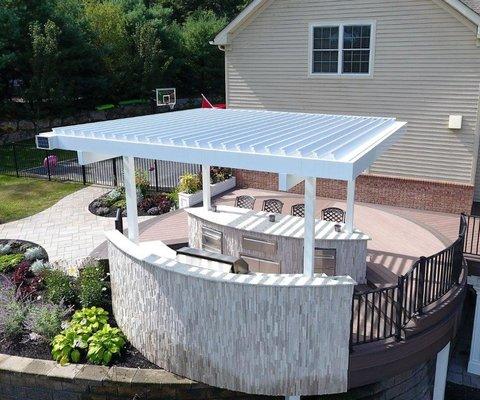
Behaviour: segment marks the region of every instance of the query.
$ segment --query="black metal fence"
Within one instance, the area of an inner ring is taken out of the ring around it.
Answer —
[[[402,330],[414,316],[422,315],[426,307],[437,301],[459,283],[463,265],[463,252],[467,227],[467,216],[462,214],[460,221],[460,231],[457,240],[451,245],[440,252],[429,257],[422,257],[414,263],[409,272],[399,277],[397,285],[385,288],[369,290],[358,293],[354,293],[352,305],[351,338],[351,345],[368,343],[395,337],[400,341],[402,334]]]
[[[474,215],[466,215],[466,227],[464,249],[464,254],[472,256],[480,256],[480,216]]]
[[[108,186],[114,186],[123,185],[123,161],[121,157],[97,162],[84,166],[78,164],[76,152],[60,150],[41,150],[36,148],[34,142],[30,143],[14,143],[0,146],[0,174],[13,175],[19,177],[31,177],[51,180],[79,182],[85,184],[96,184]],[[180,176],[186,173],[197,173],[201,172],[201,166],[197,164],[173,162],[139,158],[135,160],[136,170],[143,171],[147,174],[151,187],[157,190],[170,190],[178,185]]]

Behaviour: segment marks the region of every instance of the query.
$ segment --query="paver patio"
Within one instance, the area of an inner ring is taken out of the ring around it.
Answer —
[[[51,207],[35,215],[19,220],[0,225],[0,239],[19,239],[31,241],[43,246],[48,253],[51,261],[66,266],[74,266],[84,259],[100,244],[105,240],[104,231],[114,229],[114,219],[96,216],[88,210],[88,206],[92,201],[108,191],[108,188],[96,186],[89,186],[65,197]],[[141,222],[153,217],[140,217]],[[126,218],[123,225],[127,226]]]

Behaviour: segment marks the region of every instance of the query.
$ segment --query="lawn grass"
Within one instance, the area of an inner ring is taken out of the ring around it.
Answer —
[[[15,146],[16,162],[19,170],[42,166],[45,158],[47,154],[45,150],[37,149],[34,139],[29,139],[15,143],[15,145],[11,144],[0,145],[0,173],[11,172],[16,170],[14,151],[13,145]],[[75,159],[77,155],[75,151],[57,150],[49,151],[49,154],[55,154],[59,160]]]
[[[47,181],[47,180],[27,178],[20,178],[4,175],[0,175],[0,223],[3,223],[23,218],[37,213],[51,206],[67,195],[72,193],[84,187],[81,183]]]

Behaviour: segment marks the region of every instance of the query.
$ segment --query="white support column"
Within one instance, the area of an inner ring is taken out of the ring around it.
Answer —
[[[447,375],[449,359],[450,345],[450,341],[437,355],[434,388],[433,400],[444,400],[445,391]]]
[[[355,193],[355,179],[353,179],[348,181],[347,186],[347,202],[346,219],[346,223],[345,228],[347,233],[352,233],[354,228],[354,215]]]
[[[472,374],[480,375],[480,277],[471,275],[473,276],[468,277],[468,283],[472,285],[474,290],[476,291],[476,301],[474,317],[474,321],[470,351],[468,366],[468,372]]]
[[[203,207],[208,210],[211,208],[211,201],[210,180],[210,165],[202,164],[202,180],[203,202]]]
[[[128,233],[128,238],[134,242],[138,242],[139,236],[137,202],[136,182],[135,177],[135,172],[134,157],[125,157],[124,155],[123,159],[124,181],[125,186],[126,202],[127,213]]]
[[[311,277],[314,273],[314,260],[315,238],[315,216],[316,194],[316,177],[305,177],[305,197],[304,201],[305,205],[304,238],[304,269],[303,271],[304,275]]]

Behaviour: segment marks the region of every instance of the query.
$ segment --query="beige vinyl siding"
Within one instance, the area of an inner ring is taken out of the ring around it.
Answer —
[[[469,183],[473,181],[472,170],[475,158],[476,130],[480,76],[480,48],[476,45],[474,24],[461,21],[462,17],[430,0],[275,0],[244,27],[236,32],[226,53],[227,81],[227,100],[229,107],[360,115],[391,116],[408,121],[408,134],[377,161],[369,172],[373,173]],[[348,22],[348,20],[376,20],[376,39],[373,77],[309,76],[308,47],[309,23],[329,21]],[[463,128],[459,131],[448,130],[448,118],[450,114],[463,114]]]

